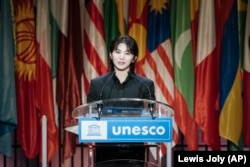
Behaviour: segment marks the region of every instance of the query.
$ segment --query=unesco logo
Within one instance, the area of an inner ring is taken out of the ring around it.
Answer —
[[[110,119],[105,119],[100,120],[88,119],[81,119],[79,122],[79,142],[168,142],[172,140],[172,120],[167,118],[157,119],[154,120],[145,118],[146,119],[134,119],[130,118],[124,119],[126,118],[116,119]]]
[[[88,134],[86,135],[91,136],[101,136],[100,130],[100,126],[95,124],[91,124],[93,125],[89,125],[88,128]]]
[[[88,140],[106,140],[107,138],[107,130],[108,128],[107,121],[82,121],[80,126],[81,132],[81,138]]]

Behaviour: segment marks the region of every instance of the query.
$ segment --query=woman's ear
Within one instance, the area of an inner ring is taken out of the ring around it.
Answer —
[[[112,55],[113,54],[109,53],[110,58],[112,61]]]

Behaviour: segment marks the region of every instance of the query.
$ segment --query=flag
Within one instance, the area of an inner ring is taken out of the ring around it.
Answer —
[[[214,1],[200,0],[199,18],[198,33],[196,59],[196,63],[195,71],[196,69],[195,94],[195,120],[202,132],[202,141],[207,145],[214,150],[220,150],[219,124],[218,108],[217,103],[218,96],[219,90],[219,57],[216,51],[217,42],[216,42],[215,19],[215,14]],[[206,40],[203,38],[206,37]]]
[[[148,2],[147,0],[143,0],[137,1],[130,0],[129,3],[129,15],[128,30],[128,34],[136,40],[139,50],[139,52],[137,60],[135,67],[135,69],[138,74],[145,75],[144,70],[144,66],[146,51],[146,40],[147,34],[148,6]]]
[[[220,136],[232,142],[236,145],[238,145],[238,141],[240,137],[242,129],[242,98],[241,93],[242,89],[241,89],[240,66],[239,47],[238,30],[237,19],[237,0],[231,0],[227,2],[229,3],[225,3],[221,9],[221,14],[223,17],[221,22],[223,26],[223,33],[221,53],[220,74],[220,88],[219,107],[220,111],[219,120],[219,132]]]
[[[248,1],[247,8],[247,12],[245,29],[244,48],[244,55],[243,74],[243,143],[248,147],[250,147],[250,122],[250,105],[249,101],[250,97],[250,57],[250,1]]]
[[[61,32],[60,41],[59,47],[60,45],[59,57],[57,83],[57,88],[56,95],[57,103],[61,112],[63,113],[63,127],[65,127],[77,124],[76,119],[72,118],[72,110],[82,104],[81,85],[81,78],[83,70],[83,58],[82,47],[81,26],[79,26],[80,20],[81,22],[80,15],[80,9],[78,0],[72,0],[68,1],[68,5],[64,7],[68,7],[68,20],[67,28],[67,32]],[[63,145],[64,143],[63,152],[63,161],[75,154],[76,139],[76,135],[67,131],[63,131]]]
[[[57,65],[58,61],[59,49],[60,40],[59,39],[61,34],[65,34],[65,36],[67,36],[68,24],[68,0],[51,0],[50,3],[50,15],[51,35],[51,63],[52,77],[55,79],[57,75]]]
[[[53,81],[54,108],[56,121],[56,124],[59,125],[59,120],[60,116],[59,115],[58,106],[56,100],[56,89],[57,71],[58,67],[57,62],[58,64],[59,48],[60,41],[59,38],[61,36],[65,36],[61,34],[67,34],[68,12],[68,0],[51,0],[50,3],[50,15],[51,35],[51,70]]]
[[[191,34],[192,38],[191,36],[192,42],[192,49],[194,61],[194,63],[196,59],[196,55],[197,41],[198,28],[199,14],[199,8],[200,0],[192,0],[191,2],[190,0],[190,5],[191,21]]]
[[[36,30],[37,48],[37,61],[36,65],[37,69],[37,83],[36,88],[37,94],[36,101],[37,99],[36,106],[41,116],[45,115],[47,119],[47,158],[48,162],[50,162],[58,149],[59,144],[58,141],[58,130],[56,124],[54,109],[53,89],[52,85],[51,62],[50,34],[49,13],[49,7],[48,0],[37,0]],[[42,152],[40,147],[40,159],[41,161]],[[39,117],[40,120],[43,117]],[[41,120],[40,122],[41,125]]]
[[[245,30],[247,7],[248,0],[237,0],[237,7],[238,15],[237,13],[238,19],[238,30],[239,40],[239,44],[240,60],[241,66],[243,66],[244,52],[244,40]]]
[[[56,78],[57,74],[57,64],[59,52],[59,36],[60,32],[64,34],[67,34],[67,26],[68,12],[67,8],[68,2],[67,0],[51,0],[50,3],[50,16],[51,34],[51,63],[52,77],[55,78]]]
[[[157,101],[160,101],[170,105],[170,106],[174,107],[174,77],[173,66],[172,51],[172,47],[170,29],[170,10],[169,1],[163,1],[150,1],[148,8],[148,17],[147,40],[147,44],[145,60],[145,75],[149,78],[153,80],[155,84],[155,93]],[[178,129],[175,120],[175,116],[174,114],[173,125],[173,146],[178,143],[179,138]],[[165,145],[162,145],[162,153],[164,154],[166,153],[166,149]]]
[[[134,38],[137,43],[139,50],[139,51],[137,59],[135,66],[135,70],[137,73],[145,76],[144,66],[146,53],[147,27],[148,13],[149,1],[145,0],[137,1],[130,0],[129,3],[128,18],[129,16],[128,25],[128,35],[129,35]],[[149,160],[150,162],[152,157],[154,162],[156,159],[156,149],[151,147],[150,149]],[[150,144],[152,143],[148,143],[146,144]]]
[[[243,75],[242,71],[243,67],[243,60],[244,44],[244,40],[245,26],[246,16],[247,0],[237,0],[237,8],[238,28],[239,46],[239,55],[240,59],[241,73],[241,79],[243,82]],[[228,143],[228,149],[231,150],[235,151],[238,150],[243,150],[243,138],[242,133],[239,140],[237,146],[231,142]]]
[[[83,76],[83,83],[82,98],[84,104],[87,100],[86,98],[89,88],[91,79],[95,78],[107,72],[108,72],[108,57],[106,45],[105,40],[104,17],[103,8],[103,1],[98,0],[87,0],[83,5],[81,5],[82,9],[81,10],[83,14],[82,20],[83,24],[82,23],[83,37],[83,69],[84,67],[82,78]],[[88,162],[88,158],[86,155],[83,162]],[[110,3],[114,5],[114,3],[110,2],[104,1],[106,3]],[[111,11],[115,13],[115,10]],[[116,17],[112,18],[116,20]],[[85,150],[86,153],[89,150]],[[105,30],[108,31],[110,30]]]
[[[123,35],[127,33],[127,29],[128,17],[128,11],[129,1],[127,0],[115,0],[117,5],[118,19],[118,25],[120,34],[124,34]]]
[[[104,19],[103,12],[103,2],[98,0],[90,0],[85,2],[84,11],[83,37],[84,39],[84,56],[83,61],[84,65],[84,72],[83,77],[84,89],[83,93],[85,93],[85,98],[88,91],[90,83],[90,80],[98,76],[107,72],[108,71],[107,52],[105,41]]]
[[[175,95],[175,106],[174,104],[175,118],[176,122],[186,141],[187,145],[190,150],[198,150],[198,143],[197,128],[196,124],[194,120],[194,86],[195,82],[194,75],[194,64],[192,50],[191,28],[190,5],[189,1],[172,1],[171,6],[172,14],[171,12],[172,35],[173,40],[174,62],[174,67]]]
[[[27,158],[32,158],[38,155],[41,144],[41,136],[40,121],[38,117],[39,114],[36,108],[36,90],[37,76],[36,72],[37,54],[37,45],[35,37],[35,19],[33,5],[33,0],[15,0],[14,3],[15,17],[16,25],[15,29],[16,37],[16,54],[14,59],[15,63],[16,88],[17,116],[18,125],[17,128],[17,134],[18,140]]]
[[[120,34],[119,30],[119,26],[118,9],[118,5],[116,0],[106,0],[108,1],[104,1],[104,21],[105,37],[107,52],[107,56],[109,53],[108,49],[109,47],[111,42],[116,36]]]
[[[0,28],[0,76],[0,132],[0,153],[8,157],[12,157],[12,132],[16,129],[17,125],[16,110],[16,101],[15,84],[14,61],[15,52],[14,43],[13,30],[12,17],[11,6],[10,1],[5,0],[0,2],[0,15],[1,19]]]

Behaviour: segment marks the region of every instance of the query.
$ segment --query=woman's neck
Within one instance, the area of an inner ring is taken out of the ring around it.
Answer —
[[[126,79],[128,75],[128,71],[122,71],[116,70],[115,73],[121,84],[122,83],[126,80]]]

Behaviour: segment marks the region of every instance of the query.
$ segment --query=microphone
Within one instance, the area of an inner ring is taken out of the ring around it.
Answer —
[[[103,100],[100,98],[102,98],[102,94],[104,89],[115,73],[114,71],[112,74],[107,80],[104,84],[102,88],[101,89],[99,96],[99,100]],[[99,120],[102,112],[103,107],[103,103],[98,103],[97,106],[98,118]]]
[[[136,74],[131,73],[131,76],[141,83],[143,86],[144,84],[144,88],[145,86],[149,94],[149,100],[153,100],[152,97],[152,95],[149,87],[141,80],[134,75]],[[154,107],[155,107],[153,103],[149,102],[151,103],[148,103],[148,107],[152,118],[154,118],[153,115],[154,111]]]
[[[97,120],[100,120],[103,107],[103,103],[98,103],[97,106],[97,110],[98,116]]]
[[[114,76],[115,72],[113,70],[113,73],[111,75],[104,84],[100,92],[99,96],[99,100],[101,100],[103,91],[106,86],[113,76]]]
[[[143,86],[144,84],[144,86],[147,90],[149,94],[149,100],[153,100],[152,97],[151,91],[150,90],[148,86],[141,80],[134,75],[136,74],[134,74],[131,72],[130,71],[131,76],[141,83]]]

